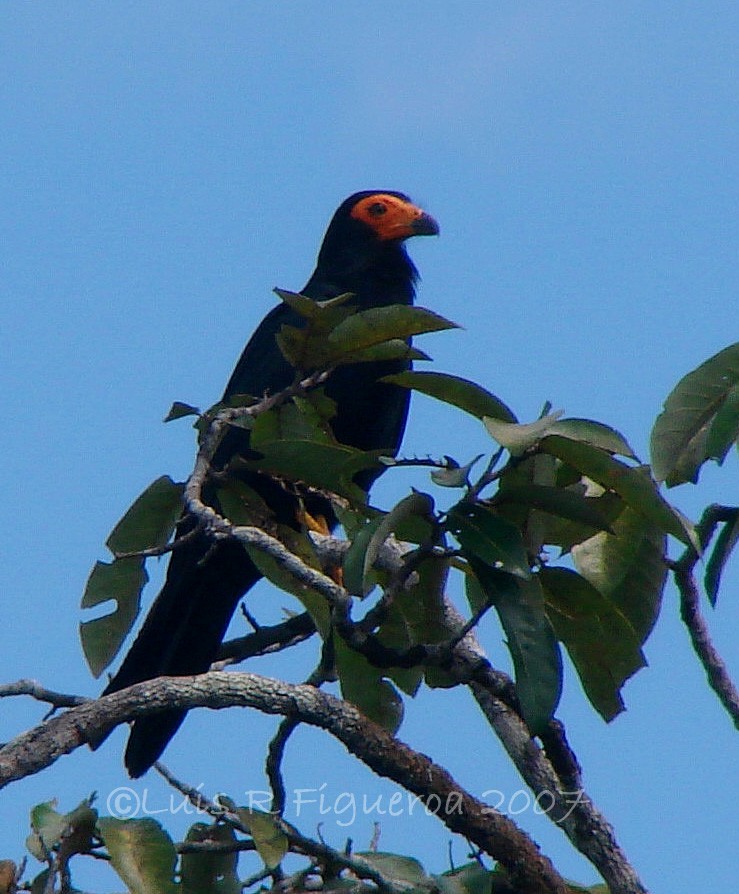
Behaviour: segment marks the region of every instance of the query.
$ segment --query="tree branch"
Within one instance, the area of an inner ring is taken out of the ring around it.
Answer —
[[[150,715],[166,709],[219,708],[238,706],[254,708],[268,714],[280,714],[323,729],[342,742],[349,751],[379,775],[390,778],[414,794],[454,832],[461,834],[500,863],[522,892],[566,894],[566,884],[528,836],[511,821],[464,791],[446,771],[362,716],[355,707],[310,686],[292,684],[251,674],[213,672],[195,677],[164,677],[143,683],[74,708],[25,733],[0,750],[0,787],[39,771],[62,755],[99,738],[123,720]]]

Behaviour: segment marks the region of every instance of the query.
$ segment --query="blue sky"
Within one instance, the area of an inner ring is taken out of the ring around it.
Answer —
[[[308,277],[327,218],[343,197],[360,188],[405,190],[440,220],[442,236],[410,245],[423,277],[419,300],[466,328],[424,340],[437,368],[477,379],[526,420],[545,402],[619,427],[644,457],[653,418],[680,375],[735,340],[739,185],[738,10],[733,3],[464,2],[216,3],[4,4],[0,14],[1,378],[6,432],[2,466],[4,641],[0,678],[34,677],[60,689],[93,695],[101,688],[86,669],[78,643],[79,596],[108,531],[137,493],[163,471],[182,478],[191,467],[193,439],[186,423],[160,425],[172,399],[205,406],[216,400],[249,333],[273,303],[272,286],[298,289]],[[707,688],[678,620],[672,589],[646,651],[651,665],[625,687],[628,711],[607,727],[593,714],[570,672],[561,709],[592,796],[614,824],[624,848],[653,892],[723,890],[735,878],[736,734]],[[426,693],[407,705],[402,737],[448,766],[476,794],[499,788],[509,800],[522,786],[464,693]],[[166,755],[172,769],[209,793],[263,788],[261,755],[274,724],[250,712],[193,715]],[[57,795],[66,809],[96,788],[101,802],[126,780],[121,766],[122,732],[94,755],[82,750],[37,777],[4,791],[0,857],[20,858],[29,806]],[[308,833],[322,820],[328,841],[366,845],[379,818],[384,849],[414,852],[432,872],[445,869],[447,833],[431,819],[358,814],[351,827],[305,808],[298,818]],[[288,787],[372,795],[394,791],[358,768],[322,734],[303,730],[287,758]],[[469,457],[489,446],[479,425],[416,397],[404,450]],[[737,566],[733,563],[711,622],[717,643],[739,677]],[[597,881],[558,831],[526,809],[517,817],[570,878]],[[684,487],[671,496],[690,515],[712,500],[735,502],[739,477],[734,455],[723,470],[709,470],[698,492]],[[40,719],[44,709],[26,701],[4,702],[0,714],[0,741]],[[276,619],[290,598],[260,585],[248,606],[264,622]],[[286,664],[255,663],[254,669],[302,678],[311,666],[307,650]],[[156,809],[167,807],[169,791],[154,776],[133,787]],[[411,479],[386,475],[375,495],[385,506],[405,493]],[[506,663],[500,632],[491,623],[480,632],[495,661]],[[97,866],[77,882],[101,890]],[[164,814],[165,823],[177,833],[188,818]],[[465,846],[455,843],[455,860],[464,863]]]

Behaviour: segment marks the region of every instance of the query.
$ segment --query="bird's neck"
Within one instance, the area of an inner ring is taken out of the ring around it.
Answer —
[[[357,303],[362,307],[382,306],[392,304],[411,304],[415,296],[415,283],[418,276],[417,271],[402,245],[390,244],[363,256],[355,250],[344,254],[333,254],[329,257],[319,256],[317,267],[304,289],[303,293],[315,299],[327,299],[349,291],[355,294]]]

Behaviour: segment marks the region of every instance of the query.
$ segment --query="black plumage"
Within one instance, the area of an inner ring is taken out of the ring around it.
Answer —
[[[214,659],[239,599],[261,576],[240,544],[223,540],[216,545],[202,533],[172,553],[165,582],[125,660],[103,694],[161,675],[189,675],[206,671]],[[301,293],[318,301],[351,292],[359,309],[414,302],[417,272],[403,245],[409,236],[439,233],[437,223],[400,193],[369,191],[352,195],[336,210],[325,235],[314,271]],[[395,455],[400,446],[408,411],[409,391],[377,379],[408,367],[406,360],[349,365],[338,368],[325,383],[325,392],[336,404],[336,414],[330,425],[338,442],[363,450],[381,449]],[[261,395],[280,391],[291,383],[296,373],[278,350],[275,337],[283,325],[300,326],[305,322],[287,304],[280,304],[267,314],[247,344],[226,387],[223,399],[239,394]],[[131,777],[140,776],[156,761],[183,720],[186,712],[173,710],[134,721],[124,759]],[[298,528],[298,499],[267,476],[245,471],[242,476],[274,512],[278,522]],[[213,463],[219,469],[248,448],[248,432],[236,428],[225,435]],[[312,516],[323,516],[331,528],[336,522],[329,501],[317,494],[305,495],[305,507]],[[366,490],[380,472],[371,471],[354,479]],[[186,514],[178,525],[178,535],[187,532],[195,523]]]

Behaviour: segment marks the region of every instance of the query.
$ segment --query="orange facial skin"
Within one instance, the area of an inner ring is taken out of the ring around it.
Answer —
[[[435,220],[421,209],[405,199],[385,193],[376,193],[359,201],[351,211],[351,217],[361,221],[373,230],[379,240],[392,240],[402,241],[415,235],[438,235],[439,227]]]

